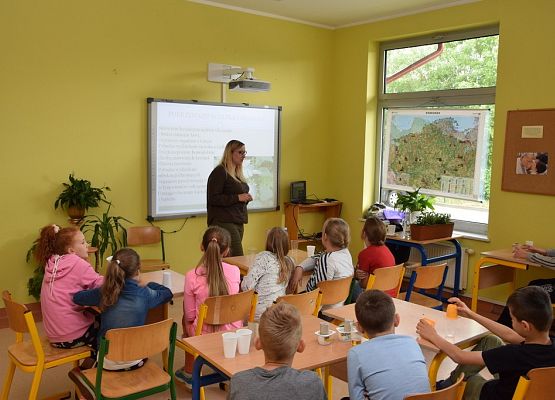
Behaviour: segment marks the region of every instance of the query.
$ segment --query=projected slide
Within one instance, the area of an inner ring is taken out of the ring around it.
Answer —
[[[212,103],[201,103],[170,100],[148,99],[149,123],[149,215],[155,219],[206,214],[206,185],[209,174],[220,161],[226,144],[230,139],[238,139],[246,144],[247,155],[243,165],[245,175],[254,199],[248,206],[249,211],[258,210],[276,210],[278,205],[279,135],[280,107],[261,107]]]

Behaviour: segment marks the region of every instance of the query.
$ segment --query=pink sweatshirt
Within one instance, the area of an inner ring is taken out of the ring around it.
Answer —
[[[43,325],[49,341],[53,343],[60,342],[68,342],[80,338],[94,321],[94,317],[89,313],[83,313],[84,307],[74,304],[73,295],[78,291],[95,288],[102,285],[104,278],[95,271],[88,262],[73,254],[66,254],[62,256],[53,255],[47,262],[41,290],[41,306],[43,317]]]
[[[190,271],[186,274],[184,292],[184,316],[188,322],[193,322],[187,328],[186,336],[194,336],[196,328],[200,306],[209,295],[209,290],[206,278],[204,267],[199,267]],[[240,272],[237,266],[231,265],[226,263],[222,263],[224,275],[227,282],[229,294],[236,294],[239,292]],[[237,321],[230,324],[220,326],[218,330],[224,331],[242,327],[242,321]],[[205,324],[204,323],[202,333],[210,333],[215,331],[213,326]]]

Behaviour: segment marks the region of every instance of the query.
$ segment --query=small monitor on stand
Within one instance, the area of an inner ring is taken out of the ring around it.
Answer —
[[[319,200],[309,199],[306,198],[306,181],[295,181],[290,184],[290,202],[298,204],[310,204],[319,203]]]

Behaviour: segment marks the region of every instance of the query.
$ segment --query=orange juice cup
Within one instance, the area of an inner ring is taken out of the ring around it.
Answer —
[[[430,318],[426,317],[422,317],[422,320],[426,321],[427,323],[433,327],[435,327],[436,323],[436,321]]]
[[[449,319],[457,319],[458,315],[457,308],[456,304],[448,304],[447,306],[446,313],[446,317]]]

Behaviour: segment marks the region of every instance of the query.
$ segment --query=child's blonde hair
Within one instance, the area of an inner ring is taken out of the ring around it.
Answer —
[[[133,249],[127,248],[123,248],[116,251],[113,255],[111,260],[108,265],[104,282],[100,290],[101,292],[101,297],[100,306],[101,310],[105,310],[109,307],[117,303],[120,294],[125,284],[125,279],[132,278],[138,274],[140,267],[140,257]]]
[[[323,233],[326,234],[331,244],[342,249],[348,247],[350,240],[350,229],[348,224],[343,219],[339,218],[328,218],[325,222],[323,228]]]
[[[274,362],[284,361],[292,358],[297,350],[302,334],[301,318],[299,312],[296,307],[290,304],[282,303],[275,304],[265,310],[260,319],[259,326],[259,336],[262,347],[267,360]]]
[[[198,271],[199,267],[204,266],[207,281],[209,289],[209,296],[229,295],[229,291],[226,278],[223,271],[222,260],[223,255],[228,251],[231,239],[228,231],[218,226],[210,226],[204,233],[202,241],[202,245],[204,252],[202,257],[195,271],[197,275],[201,275]]]
[[[266,244],[266,250],[276,255],[280,268],[277,284],[278,283],[288,282],[291,274],[295,266],[292,260],[287,255],[289,248],[289,239],[287,234],[283,228],[279,227],[274,227],[268,232]]]

